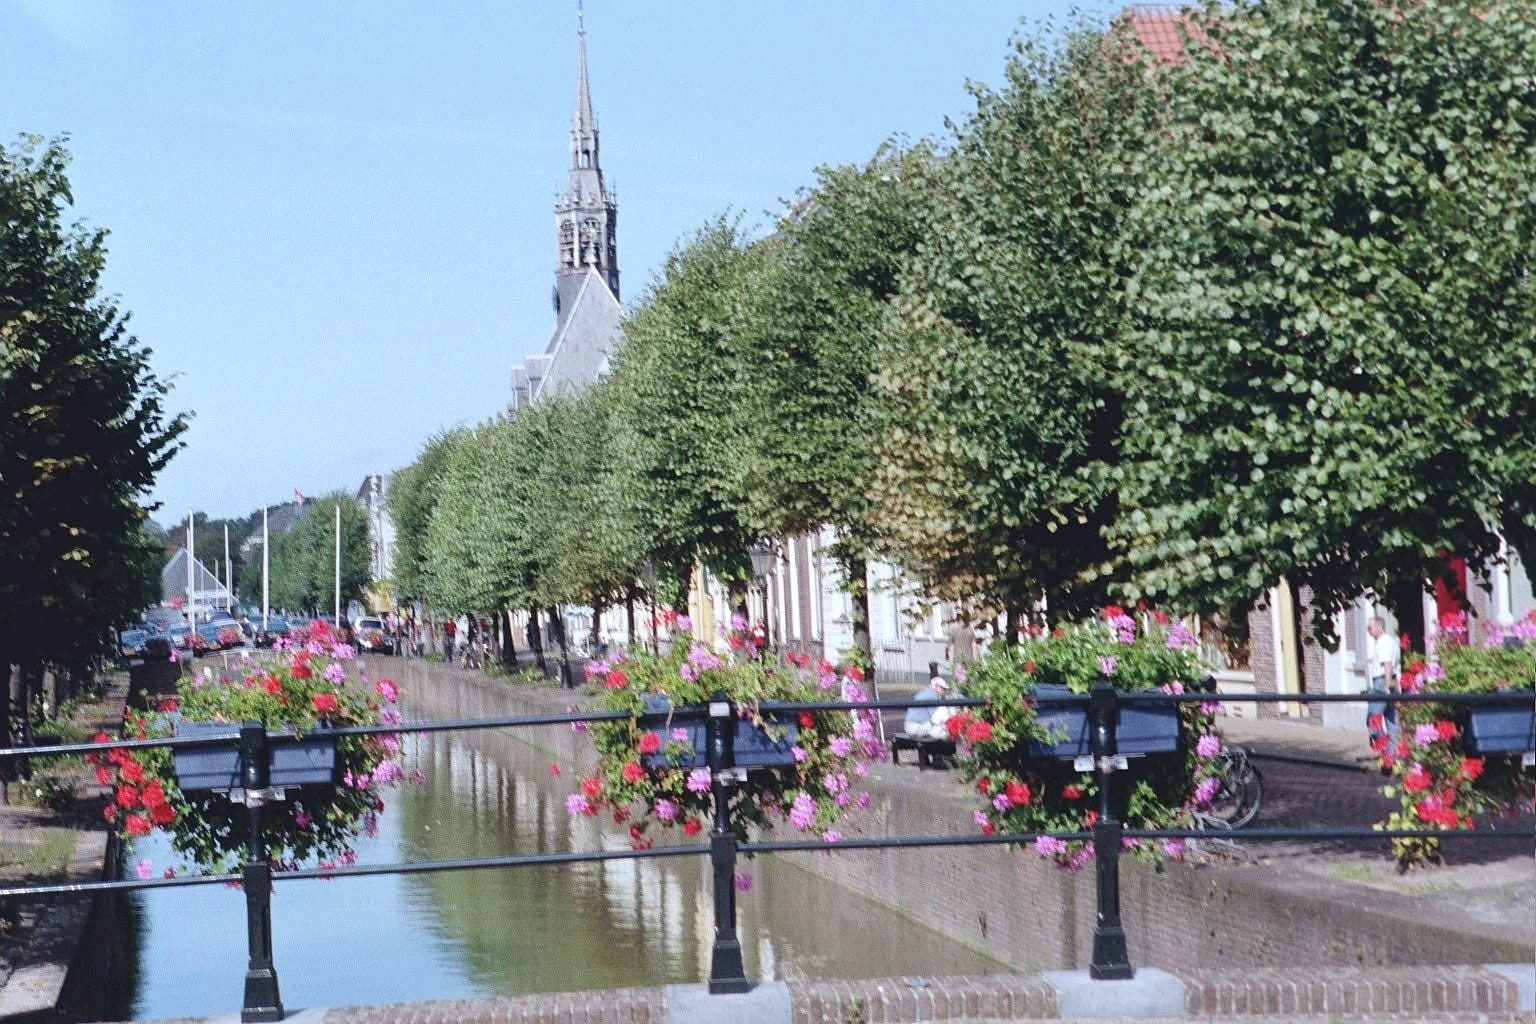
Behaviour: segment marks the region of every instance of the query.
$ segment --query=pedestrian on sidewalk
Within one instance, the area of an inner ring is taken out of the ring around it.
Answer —
[[[443,635],[443,648],[445,661],[450,664],[454,662],[455,639],[457,631],[457,624],[453,618],[449,618],[444,621],[442,629]]]
[[[1387,630],[1385,619],[1378,615],[1369,620],[1364,655],[1370,693],[1397,693],[1400,676],[1400,647],[1397,637]],[[1367,705],[1367,726],[1373,741],[1384,734],[1395,738],[1397,732],[1397,706],[1393,703],[1371,701]]]
[[[949,663],[952,671],[976,661],[976,640],[975,633],[968,620],[968,615],[963,611],[958,611],[945,630],[946,639],[945,656]]]

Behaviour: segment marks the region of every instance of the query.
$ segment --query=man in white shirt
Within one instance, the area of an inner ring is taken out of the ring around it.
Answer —
[[[1366,675],[1369,682],[1369,691],[1375,693],[1396,692],[1400,674],[1400,647],[1397,637],[1387,631],[1385,620],[1380,616],[1373,616],[1368,623],[1364,655]],[[1367,706],[1368,726],[1373,739],[1384,733],[1395,736],[1397,731],[1397,705],[1383,702],[1369,702]]]

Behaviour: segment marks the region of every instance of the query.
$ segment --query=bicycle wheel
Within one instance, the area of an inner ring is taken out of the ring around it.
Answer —
[[[1262,772],[1244,755],[1234,755],[1226,753],[1222,784],[1213,801],[1209,816],[1225,822],[1233,829],[1244,827],[1254,819],[1262,803],[1263,787]]]

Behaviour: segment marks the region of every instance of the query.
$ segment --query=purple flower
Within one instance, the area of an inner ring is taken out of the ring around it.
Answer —
[[[1221,738],[1213,734],[1202,734],[1197,741],[1196,748],[1197,755],[1203,758],[1213,758],[1222,750]]]
[[[691,617],[684,615],[679,615],[676,621],[677,630],[685,632],[691,632],[693,628]]]
[[[1011,809],[1013,804],[1009,797],[1003,793],[999,793],[992,799],[992,805],[998,812],[1005,812]]]
[[[688,791],[695,793],[708,793],[711,788],[711,779],[708,770],[704,768],[697,768],[690,772],[687,778],[686,785]]]
[[[677,742],[686,743],[691,739],[688,730],[683,727],[677,727],[672,730],[671,736],[673,741]]]
[[[730,628],[735,631],[745,631],[748,627],[748,623],[746,618],[738,614],[733,614],[730,619]]]
[[[822,837],[824,842],[831,843],[839,842],[843,838],[841,833],[835,830],[829,829],[823,832]]]
[[[736,891],[745,893],[751,890],[753,883],[753,876],[749,873],[744,872],[736,874],[733,881]]]
[[[1169,857],[1176,860],[1181,860],[1185,854],[1185,846],[1184,841],[1177,839],[1167,839],[1162,842],[1163,852]]]
[[[846,757],[850,754],[853,748],[853,743],[850,738],[843,736],[834,736],[829,743],[829,748],[834,756],[841,758]]]
[[[1043,835],[1035,838],[1034,847],[1041,856],[1052,857],[1065,853],[1068,845],[1062,840],[1053,836]]]
[[[861,791],[858,796],[855,802],[855,806],[860,810],[866,810],[869,806],[871,802],[871,795],[866,791]]]
[[[806,830],[814,824],[818,808],[816,800],[804,792],[802,792],[796,796],[790,811],[790,821],[797,829]]]
[[[1426,747],[1440,740],[1439,732],[1433,723],[1419,724],[1415,729],[1413,741],[1416,746]]]
[[[1198,644],[1197,638],[1183,621],[1175,622],[1169,629],[1165,639],[1166,648],[1170,650],[1179,650],[1195,648]]]
[[[1194,803],[1200,807],[1208,807],[1221,787],[1221,780],[1214,777],[1203,779],[1197,786],[1194,793]]]
[[[808,757],[807,751],[799,745],[792,745],[791,750],[793,758],[796,763],[804,763]]]
[[[345,669],[338,662],[333,662],[325,667],[322,673],[322,677],[326,680],[334,684],[340,684],[345,681],[346,677]]]
[[[979,826],[984,826],[988,824],[989,820],[987,813],[984,811],[978,810],[973,813],[973,821]]]
[[[586,797],[579,793],[573,793],[567,796],[565,803],[567,813],[572,816],[577,816],[584,813],[587,805],[587,801]]]
[[[301,810],[296,812],[295,817],[295,824],[300,828],[308,828],[313,822],[313,818],[306,812]]]
[[[1114,656],[1100,655],[1097,659],[1100,671],[1104,676],[1112,676],[1117,666],[1117,660]]]
[[[332,649],[332,656],[338,659],[345,660],[352,660],[355,656],[355,651],[350,645],[344,644],[335,644]]]
[[[589,723],[582,721],[576,721],[571,723],[571,728],[572,732],[579,735],[589,733]]]
[[[658,819],[664,822],[674,821],[678,813],[678,805],[670,799],[661,798],[655,802],[654,811]]]
[[[152,862],[147,859],[138,861],[135,867],[136,877],[140,880],[148,880],[152,875],[153,869]]]

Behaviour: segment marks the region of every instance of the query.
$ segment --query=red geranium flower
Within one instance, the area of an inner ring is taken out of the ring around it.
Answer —
[[[640,753],[645,754],[653,754],[659,751],[662,746],[662,741],[659,733],[653,732],[647,732],[640,738],[638,746]]]
[[[1454,722],[1447,720],[1437,720],[1435,725],[1439,738],[1444,741],[1454,738],[1458,733],[1458,729]]]
[[[644,774],[643,770],[639,764],[635,762],[627,762],[622,769],[622,776],[625,781],[632,784],[639,782]]]
[[[177,700],[173,698],[165,698],[158,703],[158,711],[165,713],[176,713],[179,709],[179,704]]]
[[[1011,781],[1006,784],[1005,794],[1009,801],[1016,806],[1026,805],[1030,802],[1032,794],[1028,786],[1020,782]]]
[[[695,819],[690,819],[684,822],[683,828],[684,834],[688,836],[693,836],[697,834],[701,831],[702,827],[701,823]]]
[[[801,728],[808,729],[813,728],[815,723],[814,716],[808,711],[802,711],[799,716],[799,723]]]
[[[335,695],[328,693],[315,694],[311,699],[312,705],[317,713],[323,716],[334,713],[339,706]]]
[[[133,807],[138,805],[139,801],[139,791],[134,787],[130,785],[124,785],[118,788],[116,796],[116,802],[123,807]]]
[[[1420,792],[1429,787],[1433,781],[1427,771],[1420,765],[1415,764],[1403,778],[1404,788],[1411,793]]]
[[[977,780],[976,784],[976,788],[978,792],[984,795],[990,794],[991,790],[991,780],[984,776]]]
[[[1063,798],[1068,800],[1075,801],[1081,798],[1082,792],[1080,788],[1076,785],[1068,785],[1063,787],[1062,794]]]
[[[139,785],[143,783],[145,776],[142,766],[135,761],[128,760],[121,767],[121,774],[125,782],[135,785]]]
[[[151,807],[149,813],[151,821],[158,826],[164,826],[172,824],[176,818],[176,812],[169,804],[162,802]]]
[[[965,738],[967,743],[973,744],[989,741],[992,737],[992,728],[990,723],[984,720],[977,719],[969,723],[965,729]]]
[[[595,777],[589,777],[582,780],[581,787],[584,795],[591,798],[598,796],[601,791],[602,785],[600,780]]]
[[[144,815],[134,814],[127,817],[125,824],[125,829],[128,834],[136,837],[146,835],[151,831],[151,823]]]
[[[623,669],[619,668],[614,668],[606,676],[604,680],[605,685],[611,689],[621,689],[627,684],[627,675]]]
[[[559,765],[552,762],[549,767],[549,776],[556,778],[560,776],[561,772]]]
[[[1482,774],[1484,767],[1484,759],[1480,758],[1463,758],[1461,762],[1461,770],[1468,780],[1475,780]]]

